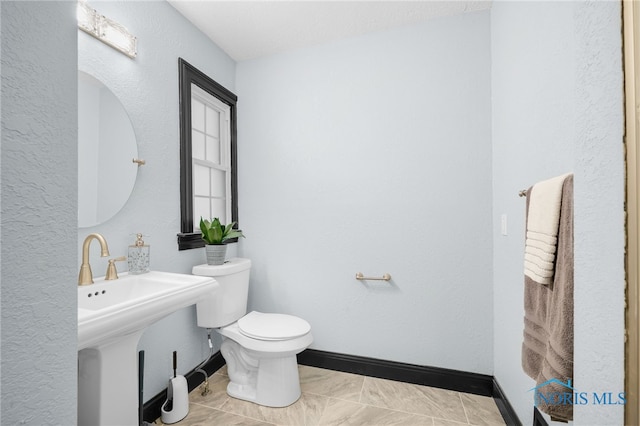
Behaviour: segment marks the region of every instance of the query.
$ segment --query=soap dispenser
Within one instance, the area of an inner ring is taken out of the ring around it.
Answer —
[[[128,249],[128,264],[129,274],[140,274],[149,272],[150,252],[150,246],[145,244],[141,232],[136,235],[136,240],[133,245],[130,245]]]

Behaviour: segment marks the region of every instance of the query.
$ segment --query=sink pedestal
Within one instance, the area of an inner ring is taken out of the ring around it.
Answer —
[[[138,363],[137,346],[144,329],[132,333],[90,348],[78,351],[78,425],[112,425],[116,426],[129,425],[138,425]]]
[[[194,305],[217,290],[219,284],[211,278],[165,272],[152,271],[144,274],[130,275],[124,273],[116,280],[96,279],[94,284],[78,287],[78,423],[82,426],[138,426],[138,366],[137,345],[142,333],[148,326],[180,309]]]

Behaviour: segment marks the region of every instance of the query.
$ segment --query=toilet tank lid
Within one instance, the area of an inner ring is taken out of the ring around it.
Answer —
[[[213,277],[224,276],[250,269],[251,265],[251,260],[242,258],[231,258],[221,265],[211,265],[205,264],[194,266],[192,269],[192,275]]]

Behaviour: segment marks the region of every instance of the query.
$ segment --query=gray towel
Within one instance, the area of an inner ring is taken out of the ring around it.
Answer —
[[[573,249],[573,175],[568,175],[563,184],[556,261],[553,282],[547,286],[539,284],[526,275],[524,281],[524,339],[522,347],[522,369],[540,386],[553,379],[552,383],[540,387],[537,391],[547,394],[554,392],[573,393],[571,389],[558,383],[571,383],[573,376]],[[556,421],[569,421],[573,419],[573,406],[569,403],[547,403],[542,399],[538,399],[538,409],[547,413]],[[527,198],[527,213],[529,206],[529,196]],[[531,188],[526,193],[530,196]]]

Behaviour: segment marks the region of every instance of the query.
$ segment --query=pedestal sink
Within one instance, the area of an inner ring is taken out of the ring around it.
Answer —
[[[138,425],[138,402],[137,345],[140,337],[147,326],[180,309],[195,304],[206,295],[217,290],[217,282],[211,278],[180,274],[153,271],[145,274],[137,275],[121,274],[120,279],[108,281],[96,279],[94,284],[78,287],[78,425]]]

